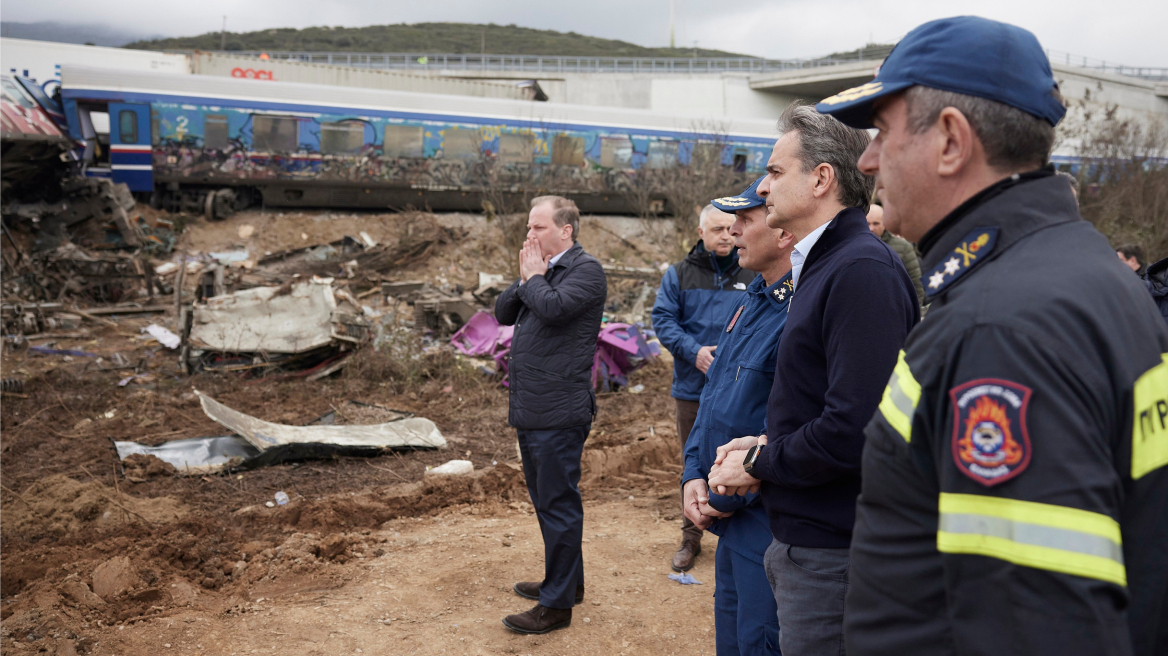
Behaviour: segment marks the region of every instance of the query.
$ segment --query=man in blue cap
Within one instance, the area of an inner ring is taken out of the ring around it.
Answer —
[[[1138,279],[1118,262],[1106,240],[1080,217],[1072,190],[1048,165],[1056,125],[1065,112],[1048,60],[1035,36],[1021,28],[973,16],[932,21],[913,30],[895,47],[872,82],[824,100],[816,108],[852,126],[879,130],[860,160],[861,171],[880,176],[887,227],[919,245],[930,312],[910,335],[866,434],[846,608],[846,650],[851,654],[1168,654],[1168,331]]]
[[[715,623],[716,652],[720,656],[767,656],[780,654],[776,603],[767,580],[763,559],[771,540],[767,514],[757,493],[745,497],[710,494],[706,480],[719,446],[744,435],[757,435],[765,431],[767,401],[775,374],[775,353],[785,324],[792,291],[790,255],[795,242],[793,233],[768,227],[765,200],[755,193],[761,178],[739,195],[711,200],[713,206],[736,217],[730,228],[742,267],[759,272],[750,283],[743,298],[720,325],[715,358],[708,369],[697,416],[685,447],[685,458],[683,503],[686,516],[697,526],[720,536],[716,552]]]
[[[699,409],[699,401],[721,330],[730,313],[741,304],[747,285],[756,274],[741,267],[730,231],[734,216],[713,205],[708,205],[700,212],[697,242],[683,260],[669,267],[662,279],[651,314],[653,327],[662,344],[670,351],[675,362],[671,395],[675,401],[677,433],[683,449]],[[681,545],[671,558],[671,568],[677,572],[689,571],[701,551],[702,530],[683,517]]]

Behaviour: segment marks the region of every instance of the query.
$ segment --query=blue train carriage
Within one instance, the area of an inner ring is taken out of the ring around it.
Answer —
[[[62,71],[62,97],[71,135],[87,142],[84,158],[89,175],[106,173],[167,209],[214,213],[215,202],[240,207],[260,199],[267,206],[378,208],[413,206],[450,210],[478,210],[484,188],[532,189],[574,197],[586,212],[629,212],[623,190],[631,170],[686,165],[699,156],[717,158],[724,165],[746,173],[762,172],[775,136],[771,121],[726,121],[719,135],[702,134],[696,119],[598,107],[201,76],[114,71],[65,66]]]

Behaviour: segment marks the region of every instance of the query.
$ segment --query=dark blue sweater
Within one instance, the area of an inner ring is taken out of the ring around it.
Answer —
[[[821,548],[848,548],[855,518],[855,502],[860,490],[860,468],[865,426],[873,416],[909,331],[920,318],[914,287],[899,257],[868,229],[864,211],[851,207],[837,214],[813,247],[801,272],[777,352],[776,373],[768,403],[767,418],[768,445],[762,450],[753,472],[763,481],[762,494],[773,536],[780,541],[798,546]]]

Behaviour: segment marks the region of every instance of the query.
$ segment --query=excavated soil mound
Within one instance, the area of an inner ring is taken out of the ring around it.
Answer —
[[[187,515],[187,510],[179,501],[167,496],[139,499],[117,491],[96,481],[80,482],[59,473],[39,480],[18,496],[13,492],[4,508],[0,523],[4,536],[28,540],[46,537],[59,538],[87,527],[112,527],[129,522],[145,522],[151,524],[170,523]]]

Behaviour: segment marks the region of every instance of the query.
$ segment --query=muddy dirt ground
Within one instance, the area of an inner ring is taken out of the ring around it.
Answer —
[[[6,350],[0,360],[4,377],[24,380],[23,393],[4,395],[0,415],[0,647],[5,653],[92,654],[594,654],[712,653],[713,537],[693,573],[705,585],[684,587],[668,579],[668,561],[679,539],[678,456],[668,360],[658,361],[631,376],[645,391],[603,394],[584,459],[586,597],[569,629],[540,637],[517,636],[502,628],[501,617],[531,607],[511,592],[512,583],[542,577],[542,550],[537,523],[525,491],[513,430],[506,426],[506,389],[438,350],[407,369],[377,353],[365,353],[339,375],[314,382],[288,377],[251,378],[238,374],[181,375],[175,354],[140,333],[151,322],[174,327],[173,315],[115,317],[116,326],[87,324],[84,337],[55,339],[55,348],[84,350],[99,357],[44,356]],[[122,470],[111,440],[157,444],[174,439],[227,434],[200,411],[195,388],[240,411],[274,422],[304,425],[331,411],[343,417],[350,400],[414,412],[435,421],[449,442],[449,449],[300,462],[222,475],[180,477],[149,461]],[[361,230],[385,244],[402,238],[417,215],[244,212],[222,223],[189,223],[181,247],[193,253],[244,246],[257,255],[332,241]],[[498,228],[473,215],[426,217],[453,235],[389,276],[473,289],[479,272],[508,273]],[[627,218],[585,219],[580,241],[605,262],[656,268],[670,256],[662,227]],[[641,296],[639,280],[611,280],[613,311],[628,313]],[[427,477],[425,469],[455,458],[470,459],[477,469],[471,477]],[[115,353],[150,374],[120,387]],[[280,490],[292,499],[286,506],[266,506]]]

